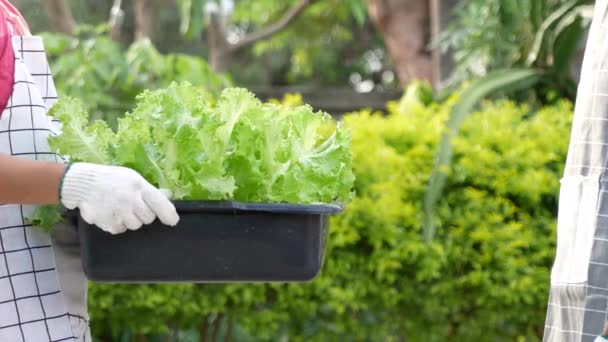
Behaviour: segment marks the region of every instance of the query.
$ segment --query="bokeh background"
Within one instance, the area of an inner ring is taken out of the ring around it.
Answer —
[[[538,341],[542,336],[556,237],[557,196],[565,158],[583,53],[594,1],[572,0],[86,0],[12,0],[28,20],[33,33],[43,35],[59,93],[82,98],[96,118],[112,123],[134,105],[135,96],[145,89],[164,87],[175,81],[187,81],[217,93],[227,86],[246,87],[263,99],[292,105],[308,103],[335,116],[352,130],[357,197],[330,224],[328,252],[322,274],[310,284],[211,284],[127,285],[90,284],[89,304],[96,341]]]

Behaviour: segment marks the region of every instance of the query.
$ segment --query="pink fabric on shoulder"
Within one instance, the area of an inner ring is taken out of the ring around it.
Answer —
[[[29,36],[30,32],[29,27],[26,21],[21,14],[18,9],[13,6],[8,0],[0,0],[0,9],[3,13],[6,18],[11,24],[11,29],[15,35]]]
[[[6,15],[5,15],[4,11],[0,11],[0,115],[4,110],[13,91],[15,58],[12,43],[12,39]]]

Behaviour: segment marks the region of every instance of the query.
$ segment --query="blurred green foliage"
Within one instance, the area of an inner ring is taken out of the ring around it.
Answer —
[[[106,26],[95,27],[85,26],[79,28],[75,37],[47,33],[43,35],[56,86],[60,93],[81,99],[94,119],[103,119],[113,124],[117,118],[132,108],[135,97],[144,90],[168,86],[173,81],[187,81],[195,85],[203,87],[216,94],[224,87],[233,83],[228,75],[219,75],[213,72],[206,61],[200,58],[183,54],[160,54],[149,40],[141,40],[134,43],[126,49],[120,44],[111,40],[106,33]]]
[[[477,106],[479,101],[491,97],[496,98],[500,96],[526,102],[536,109],[540,106],[559,102],[564,98],[574,101],[577,91],[578,74],[582,64],[582,50],[593,10],[592,0],[555,0],[539,1],[529,0],[489,1],[471,0],[460,4],[449,29],[439,38],[439,45],[444,49],[453,48],[456,62],[456,68],[448,85],[448,94],[455,87],[460,87],[462,81],[470,84],[461,101],[453,108],[435,157],[435,168],[431,176],[425,197],[424,233],[427,240],[432,239],[435,228],[434,216],[435,206],[442,193],[452,160],[452,137],[457,135],[461,123]]]
[[[265,54],[280,51],[290,51],[287,73],[285,81],[291,83],[298,81],[302,82],[314,75],[322,75],[331,83],[340,82],[345,83],[351,72],[361,71],[361,61],[347,67],[340,67],[340,53],[353,43],[353,34],[360,33],[361,28],[357,28],[357,23],[353,8],[366,10],[363,0],[326,0],[313,2],[295,21],[284,30],[272,38],[258,43],[254,46],[253,51],[254,56],[261,56]],[[255,30],[277,21],[296,1],[267,0],[257,1],[238,1],[232,20],[237,26],[251,30]],[[378,37],[370,38],[369,45],[364,48],[371,49],[381,44]],[[360,6],[352,7],[352,2]],[[363,48],[359,53],[364,53]]]
[[[585,34],[590,22],[589,14],[592,10],[593,0],[471,0],[459,3],[453,15],[453,19],[447,30],[440,35],[435,43],[442,51],[452,50],[456,67],[449,83],[454,84],[499,69],[524,67],[542,70],[543,77],[540,83],[530,91],[518,94],[520,99],[549,103],[564,97],[574,100],[576,94],[577,70],[581,66],[575,60],[580,57],[585,41]]]
[[[353,73],[386,87],[399,87],[395,78],[388,82],[382,80],[382,72],[392,70],[390,59],[386,52],[381,38],[367,19],[365,0],[325,0],[315,2],[295,21],[278,35],[238,52],[231,61],[229,70],[237,84],[247,86],[306,84],[327,85],[346,85]],[[200,30],[186,35],[181,34],[182,18],[179,7],[173,1],[155,1],[158,25],[151,40],[161,53],[184,53],[207,59],[208,53],[204,4],[215,1],[207,0],[184,1],[194,5],[199,4],[198,11],[194,12]],[[277,20],[295,1],[260,0],[256,1],[235,1],[234,12],[230,18],[229,35],[234,40],[246,33],[268,26]],[[106,24],[110,14],[111,0],[69,0],[73,15],[79,24],[84,26]],[[35,33],[50,31],[49,21],[43,6],[36,0],[15,0]],[[132,1],[122,1],[125,13],[121,43],[128,47],[133,41],[134,23]]]

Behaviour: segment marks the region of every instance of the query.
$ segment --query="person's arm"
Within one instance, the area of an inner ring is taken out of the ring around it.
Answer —
[[[0,203],[13,204],[61,204],[68,209],[79,209],[81,217],[87,222],[113,234],[121,233],[127,230],[139,229],[142,225],[151,223],[157,218],[166,225],[174,226],[180,221],[175,207],[165,194],[145,180],[139,173],[131,169],[118,166],[109,166],[86,163],[75,163],[70,166],[41,161],[33,161],[0,154]]]
[[[42,161],[33,161],[15,157],[4,154],[0,154],[0,203],[19,204],[34,204],[38,205],[47,204],[55,204],[59,203],[59,195],[60,183],[66,169],[66,165]]]

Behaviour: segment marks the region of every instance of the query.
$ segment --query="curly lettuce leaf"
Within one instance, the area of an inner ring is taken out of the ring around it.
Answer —
[[[118,164],[130,167],[141,172],[143,176],[155,185],[172,191],[175,199],[226,199],[232,197],[235,187],[234,178],[227,174],[224,164],[226,157],[226,140],[216,137],[216,133],[224,124],[218,116],[211,113],[208,96],[200,89],[185,83],[180,85],[174,84],[165,89],[145,92],[138,97],[138,105],[133,111],[120,120],[117,136],[116,153]]]
[[[49,116],[53,117],[61,122],[61,135],[49,138],[49,146],[55,151],[67,157],[72,161],[84,161],[101,164],[109,164],[112,160],[109,152],[109,148],[114,138],[114,134],[104,121],[97,121],[89,126],[89,117],[84,105],[80,100],[69,97],[64,97],[53,106],[49,111]]]
[[[41,206],[36,209],[31,217],[26,217],[26,223],[39,227],[46,232],[51,232],[56,224],[63,221],[63,210],[62,206],[58,205],[48,205],[44,206]]]
[[[166,88],[144,92],[137,97],[135,108],[119,120],[116,134],[102,122],[88,124],[88,116],[79,102],[69,98],[60,100],[50,114],[62,121],[64,126],[62,134],[52,139],[51,146],[74,160],[126,166],[136,170],[155,186],[171,190],[175,199],[204,200],[234,200],[252,202],[282,202],[308,204],[314,203],[346,202],[351,199],[354,180],[351,162],[351,143],[350,132],[325,112],[314,112],[309,105],[289,106],[260,102],[249,90],[238,88],[226,88],[217,99],[201,89],[186,83],[175,83]]]

